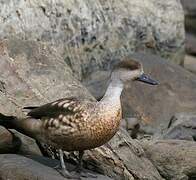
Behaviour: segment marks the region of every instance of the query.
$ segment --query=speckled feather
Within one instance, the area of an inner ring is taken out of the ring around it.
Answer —
[[[76,98],[65,98],[44,105],[36,108],[29,112],[28,116],[38,119],[42,121],[41,133],[37,135],[37,139],[39,139],[58,148],[68,151],[89,149],[97,147],[107,142],[109,138],[114,135],[117,129],[118,124],[112,124],[111,118],[115,118],[110,116],[106,112],[99,114],[104,109],[103,105],[96,102],[85,101],[81,101]],[[120,119],[120,113],[116,117]],[[108,118],[108,120],[105,119]]]

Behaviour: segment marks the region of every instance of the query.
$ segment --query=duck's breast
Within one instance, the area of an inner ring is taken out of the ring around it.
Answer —
[[[95,121],[97,122],[92,123],[91,128],[91,142],[93,142],[92,144],[96,147],[100,146],[104,144],[110,140],[115,134],[118,131],[121,119],[122,119],[122,112],[120,107],[119,109],[113,112],[109,111],[111,112],[104,111],[106,112],[101,115],[98,115]]]

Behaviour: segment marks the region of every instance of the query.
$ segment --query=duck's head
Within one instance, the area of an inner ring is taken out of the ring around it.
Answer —
[[[118,79],[124,83],[124,82],[132,80],[143,81],[141,82],[147,83],[153,85],[157,85],[158,83],[158,82],[150,78],[148,75],[144,74],[143,68],[141,63],[132,59],[127,59],[129,60],[124,60],[119,62],[119,63],[114,66],[112,74],[112,79]]]

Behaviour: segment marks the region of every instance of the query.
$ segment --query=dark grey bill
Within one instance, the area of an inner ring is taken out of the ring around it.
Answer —
[[[141,81],[148,84],[154,85],[158,85],[159,83],[156,81],[152,79],[148,76],[145,74],[143,74],[138,78],[135,80]]]

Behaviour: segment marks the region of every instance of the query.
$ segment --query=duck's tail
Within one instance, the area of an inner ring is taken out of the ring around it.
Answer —
[[[41,129],[42,122],[32,118],[18,118],[14,116],[7,116],[1,113],[0,114],[0,125],[3,126],[8,129],[14,129],[24,134],[33,138],[36,138],[39,133],[41,132],[40,127]]]
[[[14,127],[14,122],[16,118],[17,117],[11,116],[7,116],[1,113],[0,114],[0,125],[5,127],[9,129],[15,128]]]

